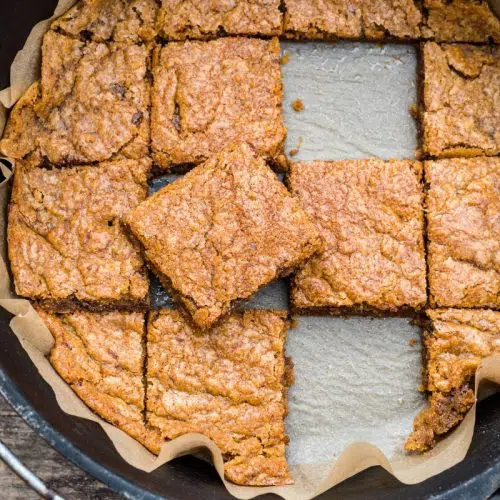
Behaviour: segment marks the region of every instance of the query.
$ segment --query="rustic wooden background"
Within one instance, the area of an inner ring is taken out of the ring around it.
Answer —
[[[49,487],[67,500],[116,500],[121,497],[77,467],[71,464],[31,429],[0,395],[0,440],[34,473]],[[0,499],[5,500],[35,500],[40,498],[31,488],[0,460]]]

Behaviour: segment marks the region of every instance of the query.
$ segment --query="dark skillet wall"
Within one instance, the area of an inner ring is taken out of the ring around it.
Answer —
[[[57,3],[56,0],[39,1],[39,0],[28,2],[20,0],[0,0],[0,18],[1,22],[0,31],[0,90],[10,85],[9,77],[12,55],[21,49],[32,27],[39,21],[47,18],[51,16]]]

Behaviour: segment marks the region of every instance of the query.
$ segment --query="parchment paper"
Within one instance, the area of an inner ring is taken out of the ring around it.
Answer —
[[[290,413],[286,426],[291,439],[288,456],[295,482],[293,486],[262,488],[236,486],[223,480],[223,457],[213,442],[198,434],[187,435],[165,444],[159,457],[152,455],[134,440],[92,413],[54,371],[46,357],[52,345],[52,337],[29,303],[12,295],[6,261],[5,217],[9,184],[8,180],[0,184],[0,305],[15,315],[10,326],[42,376],[53,389],[59,405],[69,414],[92,420],[100,424],[122,457],[133,466],[149,472],[175,457],[205,448],[211,452],[217,470],[229,491],[238,498],[250,498],[270,491],[290,500],[312,498],[343,480],[371,466],[380,465],[400,480],[409,484],[420,482],[454,465],[463,459],[471,442],[475,418],[475,405],[459,427],[430,452],[422,456],[410,456],[402,454],[402,444],[423,401],[417,390],[420,380],[420,347],[409,345],[410,338],[418,338],[418,330],[405,319],[301,317],[296,328],[290,331],[286,348],[296,364],[296,383],[290,392]],[[285,90],[285,119],[289,132],[287,150],[303,143],[296,158],[355,158],[373,155],[386,158],[413,157],[416,133],[415,125],[407,113],[407,107],[415,102],[415,50],[406,45],[337,44],[284,42],[283,47],[290,55],[290,62],[283,67]],[[41,37],[50,24],[46,21],[36,26],[11,67],[11,88],[0,93],[0,103],[9,108],[38,76]],[[281,281],[261,291],[246,307],[283,307],[287,304],[285,283]],[[485,359],[476,377],[476,387],[483,378],[500,384],[500,355]],[[155,306],[170,306],[172,301],[155,284]],[[299,114],[291,110],[290,103],[297,97],[305,103],[305,110]],[[60,0],[55,15],[65,12],[75,1]],[[167,177],[155,182],[154,189],[173,179]],[[4,107],[0,116],[0,131],[6,120]],[[9,177],[11,172],[0,164],[3,175]]]

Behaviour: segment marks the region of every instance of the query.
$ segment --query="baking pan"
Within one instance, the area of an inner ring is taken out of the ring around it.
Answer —
[[[209,464],[192,457],[182,457],[148,475],[132,467],[122,460],[97,424],[65,414],[59,407],[49,386],[44,382],[9,328],[10,314],[2,310],[0,314],[0,391],[27,422],[44,438],[70,460],[113,489],[128,497],[150,499],[156,498],[183,499],[211,497],[215,499],[231,498],[224,488],[215,471]],[[431,496],[442,498],[488,498],[500,485],[500,394],[481,403],[478,408],[476,431],[469,453],[463,462],[443,473],[415,486],[403,485],[379,467],[370,469],[348,480],[324,494],[319,498],[427,498]],[[20,0],[14,3],[1,2],[0,13],[5,21],[0,40],[0,87],[9,85],[9,69],[16,52],[23,44],[32,26],[39,20],[51,15],[56,1]]]

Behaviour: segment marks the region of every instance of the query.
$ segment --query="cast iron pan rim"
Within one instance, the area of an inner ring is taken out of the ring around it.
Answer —
[[[147,500],[161,500],[167,498],[155,494],[127,480],[120,475],[112,472],[92,459],[69,441],[45,420],[35,409],[6,373],[0,368],[0,393],[23,419],[30,426],[55,449],[71,462],[105,484],[114,491],[128,498]],[[493,484],[500,481],[500,455],[493,458],[488,468],[457,486],[439,494],[432,495],[433,498],[443,500],[462,498],[467,498],[472,490],[479,494],[478,498],[485,498],[494,493],[495,488],[489,492],[488,483]]]
[[[18,388],[2,369],[0,369],[0,393],[23,419],[31,427],[54,448],[75,465],[81,468],[95,478],[104,483],[116,492],[128,498],[147,500],[161,500],[166,497],[156,495],[144,489],[125,479],[121,476],[110,471],[89,457],[57,431],[37,412]]]

